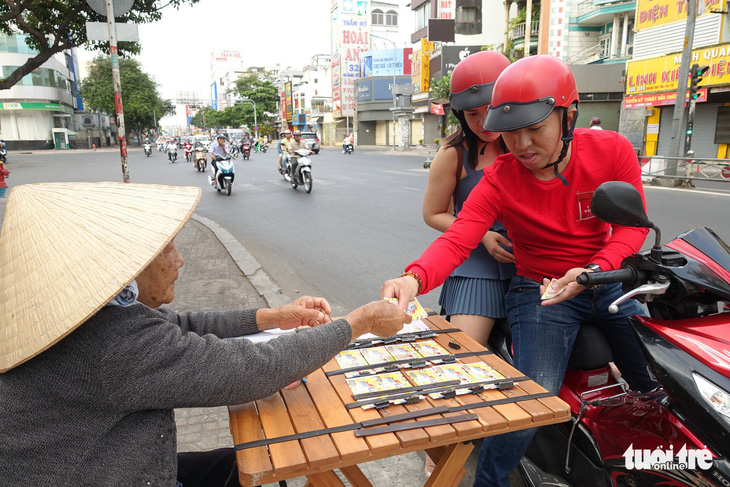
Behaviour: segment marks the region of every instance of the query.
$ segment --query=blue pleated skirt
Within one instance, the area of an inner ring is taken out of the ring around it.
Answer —
[[[504,298],[509,286],[510,279],[503,280],[449,276],[442,286],[441,294],[439,298],[439,304],[445,311],[447,315],[465,314],[483,316],[497,319],[506,317]]]

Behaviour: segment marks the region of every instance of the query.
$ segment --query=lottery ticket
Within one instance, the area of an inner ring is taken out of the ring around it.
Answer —
[[[557,282],[557,279],[553,278],[550,282],[545,291],[541,297],[541,300],[551,299],[555,297],[564,291],[567,287],[563,287],[557,290],[553,290],[553,284]]]

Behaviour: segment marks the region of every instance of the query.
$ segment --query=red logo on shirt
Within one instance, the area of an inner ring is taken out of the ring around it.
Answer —
[[[578,206],[579,214],[578,220],[581,221],[587,220],[595,217],[592,212],[591,207],[591,199],[594,193],[593,190],[589,192],[581,192],[576,194],[578,202]]]

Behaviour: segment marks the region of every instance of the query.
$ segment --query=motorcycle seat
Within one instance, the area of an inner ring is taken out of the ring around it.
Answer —
[[[601,330],[595,324],[588,322],[584,322],[580,327],[567,367],[568,370],[589,370],[601,367],[614,360],[613,354],[609,344]],[[499,319],[495,325],[511,340],[511,331],[507,319]]]

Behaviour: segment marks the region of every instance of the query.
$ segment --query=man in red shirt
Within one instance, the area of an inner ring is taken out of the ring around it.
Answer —
[[[518,274],[512,280],[506,301],[512,335],[515,367],[553,393],[559,392],[573,345],[581,323],[591,321],[602,329],[614,353],[617,365],[634,390],[648,390],[654,387],[628,321],[628,316],[646,313],[636,300],[621,303],[618,314],[610,314],[606,307],[623,293],[619,284],[605,285],[589,290],[574,281],[583,272],[617,269],[623,259],[641,248],[648,230],[608,225],[592,215],[590,204],[592,193],[603,182],[617,180],[632,183],[644,198],[640,171],[631,142],[615,132],[575,129],[578,93],[573,74],[565,63],[554,57],[539,55],[519,60],[504,70],[495,83],[485,125],[487,131],[500,132],[510,152],[501,156],[484,171],[484,176],[472,192],[451,227],[429,247],[419,259],[408,266],[401,278],[387,281],[381,290],[382,297],[397,297],[402,310],[415,295],[427,292],[440,285],[482,239],[495,220],[503,222],[511,239]],[[531,442],[534,429],[484,439],[474,486],[509,486],[508,478]],[[561,292],[551,299],[540,300],[552,278],[558,279],[553,287]],[[496,259],[509,259],[507,252],[495,245],[487,247]],[[508,245],[508,240],[501,236],[497,239]]]

